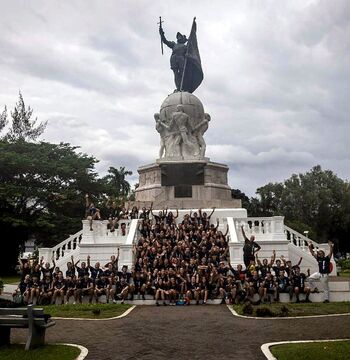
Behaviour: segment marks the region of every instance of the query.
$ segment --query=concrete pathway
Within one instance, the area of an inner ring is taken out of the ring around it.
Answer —
[[[56,320],[56,325],[47,330],[47,342],[67,342],[80,344],[88,348],[89,352],[86,360],[143,359],[149,360],[164,359],[188,360],[193,359],[266,359],[259,348],[263,343],[287,340],[330,339],[343,338],[350,335],[350,316],[284,320],[282,319],[259,320],[234,317],[226,306],[197,306],[159,306],[139,306],[126,317],[120,319],[108,321],[90,321]],[[23,342],[26,336],[25,330],[13,329],[12,342]]]

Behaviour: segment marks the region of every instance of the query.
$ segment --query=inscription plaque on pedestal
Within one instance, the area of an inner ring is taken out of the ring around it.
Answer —
[[[194,163],[188,164],[160,164],[161,172],[161,185],[164,186],[193,185],[204,185],[204,163]]]
[[[174,197],[177,198],[192,198],[192,185],[178,185],[174,186]]]

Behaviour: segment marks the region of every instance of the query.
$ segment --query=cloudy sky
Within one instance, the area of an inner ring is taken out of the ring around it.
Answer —
[[[317,164],[334,171],[343,178],[350,178],[350,152],[347,144],[350,132],[350,0],[317,1],[311,0],[275,1],[214,1],[210,0],[172,1],[121,0],[109,1],[36,1],[0,0],[0,111],[6,104],[11,110],[17,101],[19,88],[26,103],[31,105],[40,121],[48,120],[48,126],[42,139],[53,142],[66,142],[81,146],[81,150],[99,159],[98,170],[102,175],[109,166],[124,166],[134,171],[133,182],[137,181],[137,167],[154,161],[158,157],[159,137],[154,127],[153,113],[158,112],[162,102],[174,89],[173,76],[169,66],[170,49],[166,48],[162,57],[157,22],[160,15],[164,18],[164,30],[168,39],[174,40],[177,30],[188,35],[193,17],[197,17],[197,33],[205,79],[195,94],[203,102],[206,112],[211,114],[212,121],[206,134],[207,154],[212,160],[230,165],[229,184],[253,196],[256,188],[272,181],[282,181],[294,173],[303,172]]]

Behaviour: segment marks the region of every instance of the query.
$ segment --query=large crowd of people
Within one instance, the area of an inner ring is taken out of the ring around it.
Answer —
[[[301,273],[300,268],[301,258],[298,264],[293,264],[282,256],[277,260],[275,250],[269,259],[260,259],[258,255],[260,247],[256,242],[254,236],[247,237],[242,226],[242,234],[244,238],[243,256],[244,266],[231,267],[227,233],[219,230],[219,221],[215,225],[211,220],[215,207],[209,215],[200,209],[196,212],[191,212],[178,219],[179,214],[166,210],[160,211],[156,214],[150,209],[143,208],[140,212],[136,207],[122,213],[111,212],[109,216],[110,231],[114,230],[121,216],[139,219],[139,239],[133,246],[134,266],[130,270],[124,265],[118,269],[119,250],[111,256],[110,261],[102,265],[98,262],[92,266],[89,255],[84,262],[71,258],[64,273],[57,267],[53,258],[51,263],[43,263],[43,259],[31,265],[20,260],[21,280],[14,296],[29,304],[35,301],[40,304],[67,303],[73,299],[73,303],[81,303],[83,296],[87,296],[90,303],[94,301],[99,302],[101,295],[106,295],[106,302],[123,302],[136,298],[145,299],[145,295],[151,295],[158,305],[190,304],[192,299],[197,304],[206,304],[209,299],[220,299],[222,303],[242,303],[248,301],[256,303],[278,301],[281,293],[287,293],[292,301],[300,302],[300,294],[305,294],[305,301],[310,302],[309,296],[313,287],[312,283],[318,276]],[[330,244],[330,255],[315,253],[310,249],[318,262],[323,283],[328,283],[328,268],[333,248]],[[94,209],[86,214],[92,221],[101,217],[99,211],[87,200],[87,209]],[[329,301],[328,293],[324,300]],[[309,287],[307,280],[311,283]]]

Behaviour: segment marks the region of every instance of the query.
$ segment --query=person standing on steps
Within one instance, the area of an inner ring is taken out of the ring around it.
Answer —
[[[311,274],[308,279],[309,284],[312,289],[314,288],[314,282],[318,280],[322,283],[323,287],[324,295],[324,303],[329,303],[329,275],[331,271],[331,267],[330,266],[333,253],[334,244],[330,241],[328,241],[329,247],[329,253],[326,257],[324,250],[318,250],[316,253],[313,246],[314,245],[310,242],[308,245],[311,255],[317,260],[319,269],[318,272]]]
[[[243,225],[241,227],[243,237],[244,237],[245,242],[243,248],[243,257],[244,263],[247,269],[249,266],[251,261],[255,261],[255,253],[259,251],[262,247],[257,243],[255,241],[255,236],[251,235],[250,239],[246,236]]]

